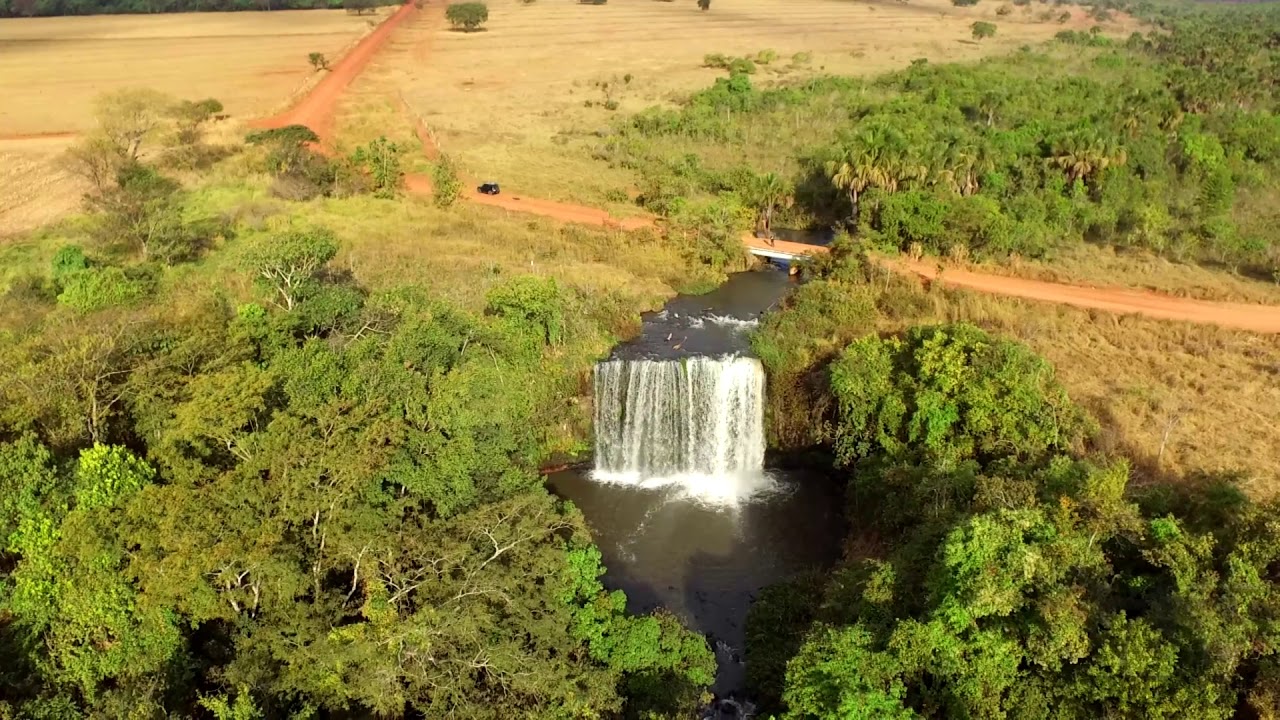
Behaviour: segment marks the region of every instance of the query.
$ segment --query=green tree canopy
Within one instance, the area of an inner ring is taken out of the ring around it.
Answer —
[[[446,11],[446,18],[455,29],[460,29],[466,32],[472,32],[477,30],[488,20],[489,14],[487,5],[482,2],[451,3]]]

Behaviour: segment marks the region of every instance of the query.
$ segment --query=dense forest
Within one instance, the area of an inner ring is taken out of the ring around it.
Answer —
[[[221,108],[217,101],[181,102],[147,91],[120,91],[99,102],[99,127],[76,146],[68,161],[93,182],[84,216],[49,231],[58,243],[44,262],[10,256],[0,313],[0,718],[318,717],[684,717],[702,701],[716,669],[707,641],[668,614],[628,615],[623,594],[601,587],[601,557],[578,510],[546,491],[537,466],[564,442],[561,427],[574,421],[579,370],[615,335],[609,311],[548,276],[494,277],[477,305],[425,285],[364,286],[334,258],[349,239],[280,203],[272,221],[208,213],[206,196],[175,179],[198,176],[220,162],[245,168],[266,189],[294,198],[322,195],[392,213],[400,175],[393,144],[378,140],[346,157],[326,158],[306,147],[315,134],[298,126],[254,134],[237,150],[210,145],[203,126]]]
[[[13,17],[125,14],[290,10],[295,9],[345,9],[362,12],[384,5],[399,4],[388,0],[0,0],[0,18]]]
[[[918,59],[906,70],[872,79],[824,77],[759,90],[760,78],[786,74],[809,59],[801,54],[785,63],[770,50],[751,57],[708,56],[707,63],[729,73],[678,109],[656,108],[627,119],[596,151],[600,158],[638,172],[642,204],[680,226],[697,227],[708,249],[730,248],[739,231],[770,224],[775,215],[791,225],[844,226],[878,249],[959,258],[1050,257],[1058,248],[1081,243],[1146,250],[1175,261],[1203,263],[1267,280],[1280,280],[1280,212],[1275,189],[1280,179],[1280,11],[1271,5],[1202,11],[1168,9],[1152,16],[1159,27],[1118,42],[1099,31],[1062,30],[1048,47],[1025,46],[1013,55],[972,64],[933,64]],[[1105,19],[1111,12],[1097,5],[1094,15]]]

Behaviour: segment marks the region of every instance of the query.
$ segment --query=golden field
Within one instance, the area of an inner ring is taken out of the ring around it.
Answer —
[[[284,105],[316,75],[306,59],[310,52],[321,52],[334,59],[381,18],[351,16],[340,10],[293,11],[37,18],[0,20],[0,143],[0,236],[29,229],[55,219],[76,207],[83,188],[59,166],[58,158],[77,133],[93,127],[93,98],[104,92],[130,86],[148,87],[185,99],[218,98],[232,117],[264,115]]]
[[[839,0],[716,0],[708,12],[701,12],[693,1],[615,0],[600,6],[544,0],[526,4],[513,0],[490,3],[490,17],[482,33],[451,32],[440,7],[430,5],[398,32],[361,78],[339,114],[340,134],[358,137],[386,130],[385,97],[400,99],[433,130],[442,149],[455,157],[470,175],[507,182],[512,189],[555,200],[583,202],[626,213],[628,206],[615,200],[629,186],[630,173],[611,170],[589,156],[597,133],[623,114],[674,101],[712,83],[725,72],[702,67],[705,54],[746,55],[772,49],[779,58],[752,78],[759,85],[818,74],[870,75],[906,66],[920,56],[935,61],[961,61],[1010,52],[1022,45],[1047,40],[1065,25],[1035,20],[1050,7],[1056,16],[1068,8],[1036,3],[997,18],[998,2],[957,9],[946,0],[914,0],[910,3]],[[972,39],[970,25],[980,18],[997,22],[998,36],[978,43]],[[616,112],[602,107],[605,97],[596,82],[616,79]],[[1092,25],[1077,6],[1068,28]],[[1108,32],[1127,32],[1126,22],[1109,23]],[[798,52],[809,58],[792,62]]]

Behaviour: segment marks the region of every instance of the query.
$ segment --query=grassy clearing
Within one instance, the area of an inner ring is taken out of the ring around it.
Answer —
[[[240,303],[258,297],[250,275],[241,265],[241,248],[257,235],[273,232],[294,223],[322,225],[334,230],[342,246],[331,266],[372,292],[414,284],[470,310],[483,309],[485,292],[504,279],[521,273],[551,276],[578,294],[584,311],[606,319],[609,335],[600,346],[633,330],[640,310],[657,307],[679,287],[703,277],[689,266],[679,250],[651,235],[565,226],[464,203],[444,211],[421,199],[404,197],[392,200],[357,197],[296,203],[270,197],[267,177],[246,172],[250,162],[243,155],[224,162],[211,172],[207,180],[191,191],[188,212],[194,216],[221,216],[233,222],[236,236],[211,249],[200,262],[178,265],[163,272],[155,302],[181,304],[184,297],[220,294]],[[137,259],[118,256],[90,242],[85,218],[75,217],[0,246],[0,294],[29,276],[47,274],[55,251],[67,244],[79,244],[102,261],[127,264]],[[22,303],[6,301],[6,307],[16,310]]]

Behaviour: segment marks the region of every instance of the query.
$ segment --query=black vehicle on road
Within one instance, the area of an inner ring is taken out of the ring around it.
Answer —
[[[477,189],[479,193],[489,195],[497,195],[501,192],[498,184],[493,182],[487,182],[480,185]]]

